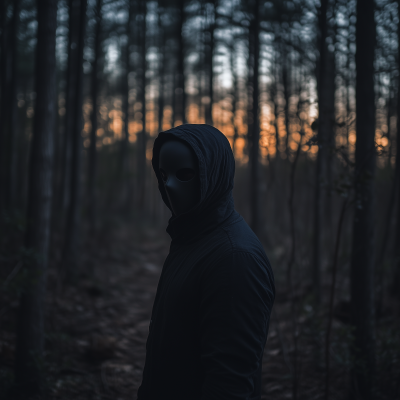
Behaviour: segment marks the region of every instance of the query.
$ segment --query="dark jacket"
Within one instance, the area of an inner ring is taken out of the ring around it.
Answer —
[[[158,156],[162,144],[172,136],[183,140],[192,147],[198,159],[201,190],[201,198],[197,206],[188,213],[170,219],[167,231],[172,239],[170,250],[163,267],[153,308],[146,347],[146,358],[142,383],[138,392],[138,400],[251,400],[260,399],[262,356],[267,337],[270,316],[275,294],[273,273],[267,257],[259,240],[243,219],[234,209],[232,194],[234,175],[234,158],[228,140],[218,129],[207,125],[191,125],[187,124],[160,133],[155,142],[153,150],[153,168],[158,178],[159,188],[164,202],[169,205],[162,181],[158,171]]]

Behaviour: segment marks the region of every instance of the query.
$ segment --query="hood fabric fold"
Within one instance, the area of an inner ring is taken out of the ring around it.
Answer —
[[[161,176],[159,172],[159,154],[162,146],[167,140],[178,139],[183,141],[191,147],[195,153],[198,160],[200,185],[200,199],[196,206],[188,212],[178,216],[172,216],[169,221],[167,231],[174,241],[184,242],[193,240],[199,235],[203,235],[221,225],[235,212],[232,191],[234,183],[235,162],[229,141],[224,134],[214,127],[204,124],[185,124],[160,133],[154,143],[152,165],[158,181],[158,186],[164,203],[171,209]]]

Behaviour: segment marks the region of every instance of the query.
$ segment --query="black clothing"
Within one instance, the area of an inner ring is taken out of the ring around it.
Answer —
[[[183,125],[160,134],[155,142],[153,152],[153,166],[159,182],[159,188],[164,201],[168,202],[158,170],[158,153],[163,142],[173,137],[183,140],[192,147],[198,159],[201,188],[200,202],[189,212],[170,219],[167,230],[172,238],[170,252],[164,264],[153,308],[146,348],[146,359],[142,384],[138,392],[138,400],[260,400],[262,357],[268,331],[269,320],[275,294],[273,272],[260,242],[242,218],[234,209],[232,194],[234,171],[234,159],[228,140],[219,130],[207,125]]]

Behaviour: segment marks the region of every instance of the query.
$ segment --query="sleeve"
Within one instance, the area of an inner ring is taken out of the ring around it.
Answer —
[[[261,261],[251,254],[244,252],[239,252],[228,255],[213,267],[202,285],[202,293],[199,311],[200,317],[201,353],[202,367],[205,375],[201,400],[246,400],[254,393],[257,376],[260,372],[260,365],[267,336],[270,315],[274,299],[274,284],[272,272],[269,263]]]

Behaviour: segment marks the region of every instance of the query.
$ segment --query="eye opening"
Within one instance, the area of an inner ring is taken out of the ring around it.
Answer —
[[[167,180],[167,175],[163,169],[159,168],[159,170],[161,177],[164,182]]]
[[[176,177],[181,181],[185,181],[183,182],[189,181],[195,177],[196,173],[196,172],[194,169],[190,168],[182,168],[176,172]]]

